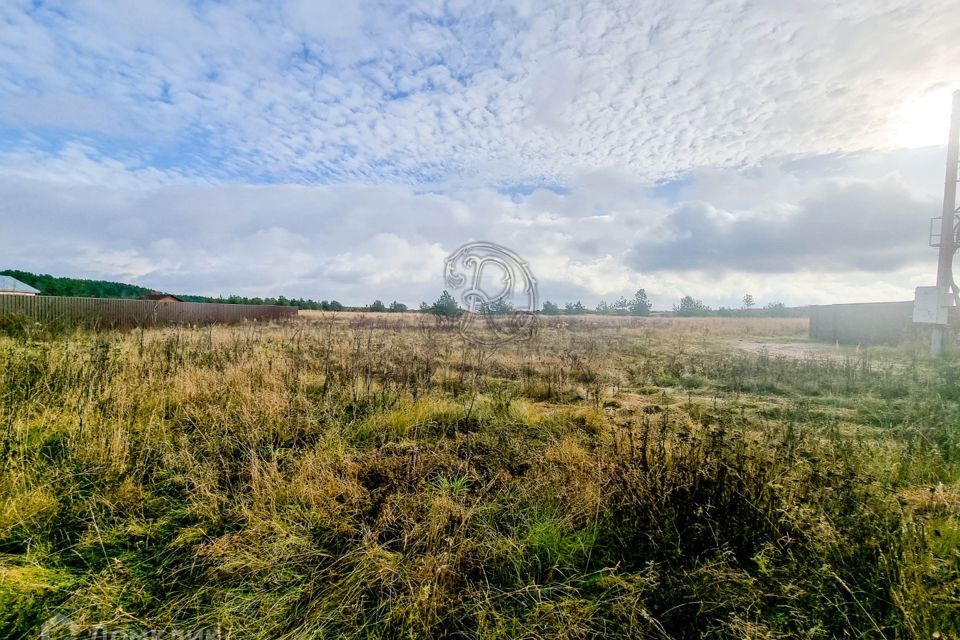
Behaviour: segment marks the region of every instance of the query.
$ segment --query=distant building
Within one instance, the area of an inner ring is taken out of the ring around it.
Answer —
[[[175,302],[183,302],[183,300],[173,295],[164,293],[153,293],[147,295],[142,299],[147,300],[156,301]]]
[[[9,276],[0,275],[0,295],[15,295],[34,296],[40,293],[40,291]]]

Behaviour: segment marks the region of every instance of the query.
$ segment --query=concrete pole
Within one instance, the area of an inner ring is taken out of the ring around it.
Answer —
[[[951,122],[948,141],[945,183],[941,226],[937,282],[938,297],[941,301],[945,300],[952,284],[952,263],[956,246],[954,234],[954,228],[956,209],[956,195],[958,176],[958,152],[960,152],[960,89],[953,93]],[[945,326],[935,325],[931,336],[931,356],[938,359],[942,352]]]

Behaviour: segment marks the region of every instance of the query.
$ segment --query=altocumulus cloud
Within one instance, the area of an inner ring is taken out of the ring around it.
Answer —
[[[378,297],[415,303],[438,293],[442,255],[469,239],[489,239],[509,244],[531,260],[547,298],[598,300],[646,287],[662,305],[691,292],[715,304],[735,302],[744,290],[797,303],[845,298],[902,297],[929,277],[931,258],[924,250],[926,218],[936,214],[942,149],[920,154],[898,149],[898,105],[957,84],[955,8],[947,1],[879,0],[873,3],[593,2],[530,2],[444,3],[305,2],[5,3],[0,9],[0,250],[3,266],[131,280],[162,289],[186,292],[305,295],[362,303]]]

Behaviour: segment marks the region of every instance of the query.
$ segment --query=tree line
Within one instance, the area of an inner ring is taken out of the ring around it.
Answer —
[[[20,270],[9,269],[0,271],[0,275],[7,275],[39,290],[42,295],[53,296],[128,299],[142,299],[148,295],[158,293],[154,290],[136,285],[109,281],[53,276],[46,274],[36,274]],[[335,300],[315,300],[302,298],[270,297],[249,297],[234,295],[223,297],[177,294],[176,297],[189,302],[233,304],[291,306],[307,309],[331,311],[341,311],[347,307]]]
[[[157,291],[136,285],[108,281],[61,277],[9,269],[0,271],[0,275],[7,275],[39,290],[42,295],[101,298],[140,299]],[[303,298],[230,296],[216,297],[186,294],[176,296],[184,301],[193,302],[231,304],[290,306],[306,310],[318,310],[335,312],[347,310],[364,310],[372,312],[390,312],[401,313],[409,310],[406,304],[394,301],[388,305],[379,299],[364,307],[348,307],[336,300],[316,300]],[[602,300],[594,309],[587,308],[581,301],[567,302],[562,305],[545,300],[540,311],[543,315],[580,315],[589,314],[639,316],[651,315],[652,305],[645,289],[638,289],[630,300],[622,296],[611,303]],[[798,315],[798,310],[788,308],[781,302],[771,302],[757,309],[753,295],[744,294],[741,308],[721,307],[714,309],[688,294],[673,306],[673,316],[783,316]],[[421,312],[444,316],[457,316],[463,311],[449,292],[445,290],[434,303],[422,302],[419,308]],[[500,300],[481,308],[481,313],[504,315],[515,312],[514,307],[507,300]]]
[[[771,302],[758,309],[752,294],[745,294],[740,308],[719,307],[715,309],[688,294],[672,307],[673,315],[690,317],[701,316],[735,317],[740,316],[765,316],[782,317],[800,315],[800,309],[786,307],[783,302]],[[652,304],[645,290],[639,288],[631,299],[622,296],[612,303],[602,301],[593,309],[586,307],[581,301],[567,302],[562,306],[550,301],[544,301],[540,313],[551,316],[597,314],[603,315],[646,316],[651,314]],[[464,312],[450,293],[444,290],[439,299],[431,304],[424,302],[420,305],[420,311],[445,316],[456,316]],[[509,302],[502,300],[481,308],[480,312],[501,315],[512,313],[516,310]]]
[[[622,315],[645,316],[650,315],[652,306],[645,289],[638,289],[631,300],[624,297],[618,298],[613,304],[602,300],[594,310],[590,310],[579,301],[565,303],[562,308],[557,304],[550,301],[544,301],[541,312],[545,315],[580,315],[590,313],[609,315]]]
[[[746,316],[777,317],[785,317],[801,315],[801,311],[796,308],[788,308],[783,302],[775,301],[770,302],[762,307],[756,307],[755,298],[747,292],[742,299],[742,304],[741,308],[720,307],[714,309],[689,295],[682,297],[678,304],[673,305],[673,314],[677,316],[695,317],[700,316],[738,317]]]
[[[343,311],[349,308],[335,300],[316,300],[300,298],[288,298],[284,296],[272,297],[248,297],[233,295],[226,297],[216,297],[189,295],[178,295],[177,297],[186,302],[197,302],[229,304],[289,306],[305,310]]]

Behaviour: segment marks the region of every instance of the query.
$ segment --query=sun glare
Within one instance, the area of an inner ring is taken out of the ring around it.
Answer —
[[[947,139],[951,106],[951,94],[948,86],[927,91],[910,99],[903,104],[895,120],[894,136],[896,144],[901,147],[911,148],[945,144]]]

